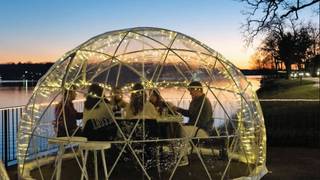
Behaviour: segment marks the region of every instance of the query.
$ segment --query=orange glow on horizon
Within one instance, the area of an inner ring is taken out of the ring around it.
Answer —
[[[53,63],[63,56],[67,52],[71,50],[75,47],[75,44],[79,44],[79,42],[71,42],[69,43],[59,43],[58,45],[59,47],[52,46],[49,44],[48,46],[36,43],[31,46],[28,44],[20,44],[19,49],[8,49],[7,52],[0,52],[0,64],[11,63],[25,63],[29,62],[34,63],[42,63],[51,62]],[[223,41],[221,37],[217,38],[212,38],[198,37],[197,39],[201,40],[204,39],[204,43],[224,56],[227,60],[231,61],[234,65],[241,69],[250,69],[250,61],[251,57],[254,52],[254,48],[249,48],[245,49],[241,43],[241,41],[236,41],[235,37],[229,37],[232,39],[226,39]],[[230,40],[235,38],[235,41]]]
[[[18,62],[25,63],[29,62],[34,63],[39,63],[54,62],[60,58],[63,54],[63,53],[59,55],[53,53],[51,54],[40,54],[42,53],[36,54],[27,54],[29,55],[23,54],[12,54],[14,53],[2,54],[0,52],[0,62],[1,64],[10,63],[20,63]]]
[[[63,56],[63,54],[57,55],[45,55],[43,54],[27,56],[25,55],[8,55],[2,56],[4,55],[0,54],[0,64],[15,63],[20,63],[18,62],[25,63],[30,63],[28,62],[35,63],[46,63],[48,62],[53,63]],[[229,56],[231,57],[225,56],[227,59],[227,60],[231,61],[234,65],[241,69],[250,69],[250,64],[249,60],[250,58],[245,55],[239,55],[237,56]]]
[[[47,54],[49,55],[39,53],[38,55],[31,55],[11,54],[0,54],[0,64],[15,63],[20,63],[18,62],[25,63],[45,63],[49,62],[53,63],[63,56],[63,53],[59,54]],[[249,59],[251,58],[246,55],[241,54],[237,55],[233,54],[229,56],[223,56],[226,58],[239,68],[242,69],[246,69],[250,68]]]

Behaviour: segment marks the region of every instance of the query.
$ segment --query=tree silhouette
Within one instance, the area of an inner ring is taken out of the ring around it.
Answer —
[[[296,59],[294,55],[295,53],[295,47],[294,49],[295,43],[295,39],[291,32],[290,32],[283,34],[283,35],[280,40],[279,38],[278,44],[279,54],[279,58],[284,62],[286,69],[287,74],[288,78],[291,72],[291,65],[295,63],[296,61]]]
[[[250,62],[251,66],[250,68],[252,69],[259,70],[267,70],[265,69],[274,70],[275,68],[274,59],[270,52],[264,51],[256,51],[251,58]]]
[[[309,35],[307,27],[302,27],[297,33],[296,31],[294,36],[295,38],[295,44],[294,46],[296,49],[294,56],[295,54],[296,59],[299,69],[300,69],[304,68],[302,66],[306,60],[307,58],[307,53],[308,49],[312,49],[311,48],[313,41],[311,38],[310,33]]]
[[[244,31],[243,32],[246,38],[247,44],[250,44],[256,36],[260,33],[268,33],[272,31],[284,23],[286,19],[295,19],[295,20],[299,19],[299,14],[300,10],[309,7],[315,6],[319,2],[320,7],[320,0],[295,0],[297,1],[289,0],[238,0],[246,4],[246,9],[242,12],[246,16],[246,21],[242,27]]]
[[[283,62],[286,68],[287,76],[289,77],[291,70],[291,64],[297,64],[300,71],[303,67],[303,65],[306,60],[308,56],[308,50],[313,46],[313,41],[309,33],[308,27],[303,26],[298,28],[293,22],[291,25],[292,31],[287,31],[285,32],[283,28],[278,28],[277,31],[270,32],[268,35],[262,42],[261,46],[259,50],[264,52],[268,55],[271,55],[274,59],[274,64],[277,71],[280,63]],[[278,26],[281,27],[283,26]]]
[[[282,38],[282,31],[278,32],[280,33],[271,33],[262,41],[262,45],[261,46],[259,49],[259,51],[261,51],[268,56],[271,56],[273,60],[273,62],[275,66],[275,70],[277,70],[279,69],[279,65],[281,62],[281,60],[279,54],[278,40]]]

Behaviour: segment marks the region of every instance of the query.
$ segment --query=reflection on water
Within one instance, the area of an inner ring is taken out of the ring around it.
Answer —
[[[32,94],[33,88],[34,87],[27,87],[29,88],[23,87],[6,87],[0,86],[0,108],[7,107],[18,106],[27,104],[28,101]],[[261,76],[247,76],[247,78],[251,83],[253,87],[253,90],[257,90],[260,86],[260,82]],[[170,95],[176,97],[182,97],[180,96],[176,96],[176,94],[172,92],[166,94]],[[169,98],[174,98],[172,97],[166,97]],[[188,95],[189,94],[185,95],[188,96]]]
[[[8,107],[24,105],[27,103],[32,94],[33,88],[34,87],[27,87],[29,88],[23,87],[6,87],[0,86],[0,108],[3,107]]]

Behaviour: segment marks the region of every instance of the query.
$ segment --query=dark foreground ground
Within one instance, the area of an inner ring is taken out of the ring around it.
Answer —
[[[265,180],[316,180],[320,179],[320,149],[313,148],[291,147],[268,147],[267,166],[270,172],[266,176],[261,179]],[[16,171],[12,166],[9,170],[9,174],[12,179],[16,179]],[[197,179],[197,176],[192,178]]]
[[[269,172],[262,180],[320,180],[320,149],[313,148],[313,149],[309,148],[291,147],[269,147],[268,152],[267,161],[267,165]]]

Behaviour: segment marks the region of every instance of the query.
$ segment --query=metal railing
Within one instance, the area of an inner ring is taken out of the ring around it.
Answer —
[[[1,108],[0,111],[0,132],[1,136],[0,147],[0,158],[3,162],[6,167],[12,165],[16,163],[16,149],[17,145],[16,143],[18,127],[18,123],[22,115],[22,110],[24,106],[18,106],[14,107],[6,108]]]
[[[17,156],[16,152],[17,146],[17,139],[19,122],[22,117],[22,113],[25,106],[13,106],[15,107],[10,107],[0,108],[0,138],[1,136],[0,145],[0,158],[3,162],[5,167],[12,166],[10,165],[15,165],[17,162]],[[37,152],[44,152],[49,151],[56,148],[57,147],[49,147],[47,141],[47,139],[39,137],[37,139],[39,147],[37,147]],[[74,103],[75,107],[78,111],[82,112],[83,108],[83,101],[78,101]],[[53,113],[54,109],[53,107],[49,109],[45,115],[48,116],[52,116],[55,114]],[[54,117],[49,117],[51,118],[45,117],[49,119],[54,119]]]

